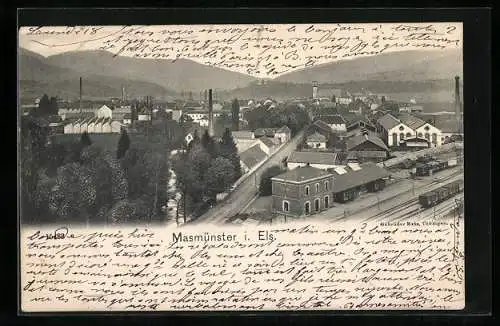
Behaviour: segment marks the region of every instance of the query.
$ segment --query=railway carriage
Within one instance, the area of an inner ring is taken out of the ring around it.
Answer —
[[[431,207],[444,201],[452,197],[460,192],[460,181],[454,181],[444,186],[434,190],[426,193],[419,196],[419,202],[423,208],[427,208]]]

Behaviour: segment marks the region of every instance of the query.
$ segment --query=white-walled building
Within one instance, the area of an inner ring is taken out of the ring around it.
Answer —
[[[402,114],[397,118],[390,114],[386,114],[377,120],[377,129],[380,134],[382,139],[386,142],[389,147],[400,146],[416,146],[420,147],[426,144],[427,147],[434,147],[442,145],[441,131],[437,128],[429,123],[409,114]]]
[[[327,138],[323,135],[318,133],[319,132],[316,132],[311,135],[309,135],[306,139],[306,143],[308,147],[315,149],[325,149],[326,147]]]
[[[108,106],[104,105],[102,105],[97,111],[96,109],[95,116],[98,118],[112,118],[112,115],[113,111]]]
[[[285,143],[289,141],[291,138],[291,131],[288,126],[285,125],[277,130],[276,131],[274,137],[275,138],[279,139],[281,143]]]
[[[117,133],[121,132],[122,123],[119,121],[114,121],[109,118],[99,118],[95,117],[95,118],[80,119],[73,122],[67,123],[64,127],[64,134],[78,134],[86,132],[89,133]]]
[[[346,130],[346,122],[344,118],[342,116],[338,115],[322,115],[318,117],[318,119],[324,122],[335,132],[345,132]]]

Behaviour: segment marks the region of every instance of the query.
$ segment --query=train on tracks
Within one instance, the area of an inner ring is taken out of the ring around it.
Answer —
[[[419,196],[419,201],[420,205],[424,208],[429,208],[434,206],[450,198],[451,198],[459,193],[464,189],[460,187],[461,180],[459,180],[447,184],[439,188],[428,192]]]
[[[429,176],[433,174],[446,169],[449,168],[455,167],[457,164],[457,159],[451,159],[449,160],[435,160],[424,163],[417,163],[416,167],[414,169],[414,175],[417,176]]]

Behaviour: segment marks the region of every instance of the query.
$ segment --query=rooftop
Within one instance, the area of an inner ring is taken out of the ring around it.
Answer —
[[[315,132],[315,133],[307,137],[307,141],[322,142],[326,142],[326,137],[324,135],[320,134],[317,132]]]
[[[351,150],[361,144],[366,142],[370,142],[377,146],[386,151],[389,151],[388,147],[385,144],[379,137],[377,137],[369,135],[359,135],[348,139],[346,143],[348,152],[350,150]]]
[[[254,134],[253,133],[252,131],[232,131],[231,134],[233,138],[248,139],[252,139]]]
[[[318,117],[318,119],[323,121],[328,124],[345,124],[346,122],[344,118],[340,115],[322,115]]]
[[[258,139],[268,147],[272,147],[276,145],[276,143],[270,138],[266,136],[260,138]]]
[[[377,123],[387,130],[391,129],[400,124],[401,123],[397,118],[392,115],[388,113],[378,118]]]
[[[274,180],[281,180],[295,182],[302,182],[306,181],[320,177],[325,177],[333,175],[326,171],[309,166],[305,166],[303,167],[299,167],[292,170],[288,171],[271,179]]]
[[[336,164],[337,160],[337,153],[329,152],[300,152],[296,151],[291,153],[288,159],[288,162],[293,163],[299,163],[322,164],[327,164],[332,165]]]
[[[276,129],[276,133],[290,133],[291,131],[289,127],[285,125],[285,126],[282,127],[277,130]]]
[[[403,123],[409,127],[413,129],[416,129],[426,124],[427,123],[423,120],[419,118],[409,114],[400,114],[399,116],[399,120]]]
[[[360,165],[361,169],[348,172],[349,173],[340,174],[334,173],[333,192],[336,193],[369,183],[370,182],[383,178],[387,177],[391,174],[389,172],[373,163],[367,163]]]
[[[240,160],[250,169],[251,169],[266,158],[267,156],[265,152],[261,149],[259,145],[254,145],[254,146],[250,148],[239,154],[240,156]]]

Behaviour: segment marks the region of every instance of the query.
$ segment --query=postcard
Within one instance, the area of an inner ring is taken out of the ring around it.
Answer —
[[[20,311],[25,312],[196,311],[425,310],[462,310],[465,306],[464,232],[463,79],[463,26],[461,22],[394,23],[351,24],[139,25],[115,26],[22,26],[18,32],[20,259]]]

